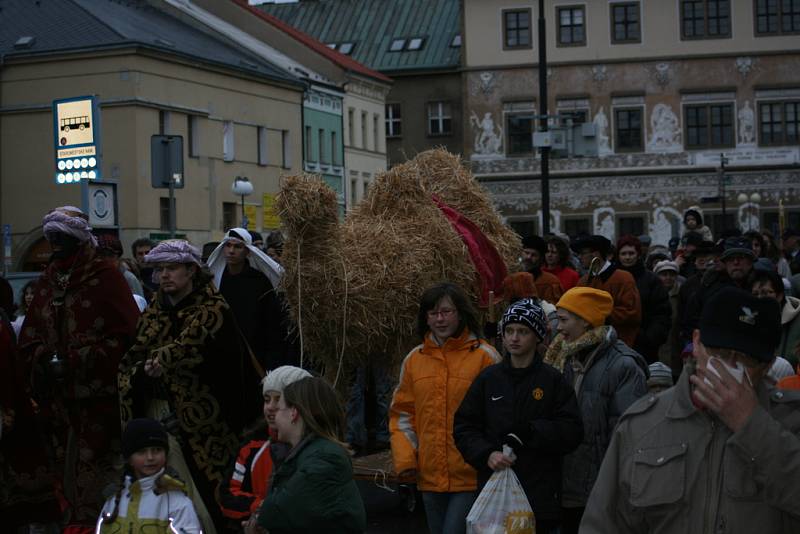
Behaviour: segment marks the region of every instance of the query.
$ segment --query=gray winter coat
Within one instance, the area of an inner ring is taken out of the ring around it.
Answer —
[[[593,487],[617,422],[628,407],[647,393],[647,365],[643,357],[617,338],[616,331],[610,326],[603,342],[584,358],[582,363],[576,360],[567,361],[564,370],[566,381],[575,387],[584,427],[583,442],[576,450],[564,458],[562,503],[566,507],[584,507]]]
[[[759,405],[743,427],[734,433],[714,416],[697,409],[690,398],[689,369],[685,367],[677,385],[667,391],[641,399],[628,410],[617,428],[581,523],[580,534],[683,534],[687,533],[764,534],[797,534],[800,528],[800,391],[777,390],[763,381],[755,388]]]

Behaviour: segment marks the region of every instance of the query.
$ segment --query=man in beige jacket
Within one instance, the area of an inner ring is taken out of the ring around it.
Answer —
[[[677,385],[660,394],[647,396],[636,402],[620,419],[590,498],[581,525],[580,533],[646,534],[725,533],[800,533],[800,392],[775,390],[763,380],[774,358],[774,350],[780,336],[780,309],[772,299],[760,299],[736,288],[724,288],[709,300],[693,338],[693,360],[685,366]]]

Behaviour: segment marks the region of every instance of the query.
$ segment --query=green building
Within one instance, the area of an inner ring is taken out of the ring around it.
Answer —
[[[304,94],[303,111],[303,165],[306,172],[320,175],[329,186],[336,191],[340,212],[343,216],[345,209],[344,158],[343,135],[343,93],[336,89],[311,84]]]

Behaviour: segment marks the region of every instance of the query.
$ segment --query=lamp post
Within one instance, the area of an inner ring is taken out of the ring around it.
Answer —
[[[746,204],[749,200],[750,204],[746,207],[749,213],[752,209],[752,216],[748,216],[748,231],[750,231],[754,228],[752,226],[753,217],[755,217],[757,208],[754,206],[761,201],[761,197],[759,193],[755,192],[749,195],[749,196],[745,193],[740,193],[737,197],[737,199],[740,204]]]
[[[232,188],[232,193],[241,197],[242,227],[246,229],[248,222],[245,213],[245,197],[253,193],[253,186],[247,177],[236,176]]]
[[[548,109],[547,74],[546,29],[544,13],[544,0],[539,0],[538,9],[538,44],[539,48],[538,67],[539,95],[539,128],[541,132],[548,132]],[[540,163],[542,214],[542,235],[550,234],[550,210],[549,165],[550,146],[541,147],[541,156]]]

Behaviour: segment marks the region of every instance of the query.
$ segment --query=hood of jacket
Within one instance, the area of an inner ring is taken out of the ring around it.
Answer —
[[[794,320],[800,313],[800,298],[790,296],[786,296],[786,301],[783,307],[781,317],[781,324],[783,325],[788,323]]]

